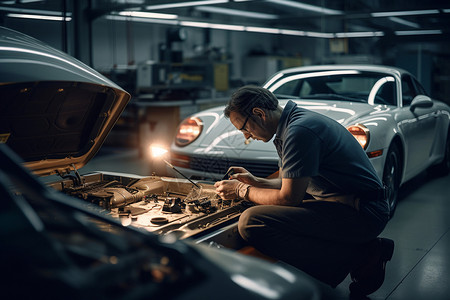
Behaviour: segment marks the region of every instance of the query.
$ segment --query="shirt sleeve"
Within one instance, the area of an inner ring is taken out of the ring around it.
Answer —
[[[315,176],[319,174],[319,167],[320,157],[322,150],[322,140],[311,130],[302,126],[292,126],[286,133],[283,148],[281,162],[282,160],[282,178],[299,178],[307,176]]]

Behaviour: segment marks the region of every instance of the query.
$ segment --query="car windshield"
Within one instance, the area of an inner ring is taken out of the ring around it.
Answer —
[[[305,73],[289,74],[285,74],[274,80],[269,81],[265,86],[267,88],[280,98],[290,98],[313,99],[329,100],[333,101],[337,100],[355,102],[362,102],[372,104],[396,105],[395,88],[395,81],[394,77],[386,74],[370,72],[364,72],[356,70],[338,70],[334,71],[325,71]]]

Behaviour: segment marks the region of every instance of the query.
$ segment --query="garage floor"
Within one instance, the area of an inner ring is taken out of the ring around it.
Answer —
[[[388,264],[385,282],[380,289],[371,295],[369,299],[406,299],[410,300],[421,299],[446,300],[450,298],[450,175],[438,178],[429,178],[426,174],[422,174],[402,187],[401,198],[394,217],[388,224],[381,236],[390,238],[395,241],[394,256]],[[142,175],[150,174],[149,164],[139,159],[137,151],[117,149],[104,149],[88,165],[81,169],[81,174],[99,170],[131,173]],[[322,299],[349,299],[348,286],[351,278],[348,278],[334,290],[318,281],[317,284],[322,294]]]

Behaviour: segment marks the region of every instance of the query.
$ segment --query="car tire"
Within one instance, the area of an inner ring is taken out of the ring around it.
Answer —
[[[384,185],[388,188],[388,201],[390,209],[390,217],[392,218],[394,214],[397,204],[398,199],[400,182],[401,166],[400,160],[401,158],[400,152],[397,145],[392,144],[389,149],[387,154],[385,163],[383,171],[383,176],[382,180]]]
[[[429,173],[433,176],[443,176],[447,175],[450,171],[450,131],[447,135],[447,137],[444,152],[445,150],[444,157],[444,158],[440,163],[429,168]]]

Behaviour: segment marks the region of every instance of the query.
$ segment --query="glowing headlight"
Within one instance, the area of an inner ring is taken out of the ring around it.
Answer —
[[[369,143],[370,139],[370,133],[368,128],[361,124],[358,124],[347,127],[347,129],[356,139],[360,144],[364,150],[366,149]]]
[[[196,140],[201,133],[203,128],[203,123],[200,119],[195,117],[191,117],[184,120],[179,126],[176,135],[175,140],[175,144],[178,146],[182,147],[187,145],[191,143]]]

